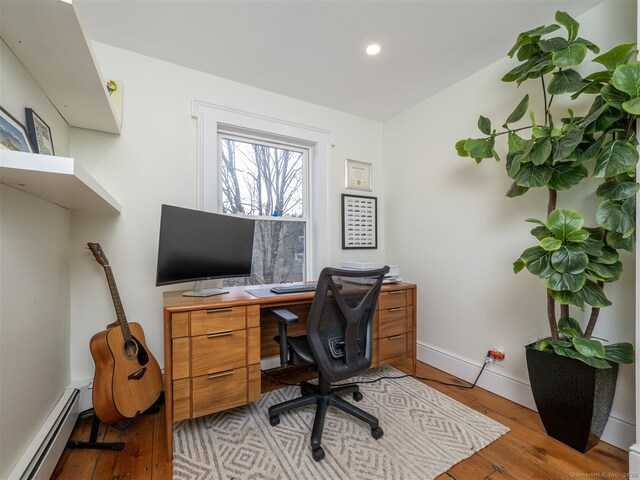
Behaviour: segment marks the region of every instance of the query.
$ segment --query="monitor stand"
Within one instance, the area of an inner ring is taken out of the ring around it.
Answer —
[[[196,281],[194,285],[194,289],[190,291],[185,292],[181,295],[191,297],[205,297],[227,293],[230,291],[219,288],[202,289],[203,281]]]

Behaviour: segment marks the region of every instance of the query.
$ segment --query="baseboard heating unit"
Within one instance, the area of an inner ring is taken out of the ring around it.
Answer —
[[[17,480],[46,479],[50,478],[72,432],[79,413],[79,400],[80,390],[73,388],[69,388],[64,393],[38,432],[9,476],[10,480]]]

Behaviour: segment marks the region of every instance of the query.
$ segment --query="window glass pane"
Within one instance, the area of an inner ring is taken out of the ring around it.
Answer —
[[[291,282],[304,280],[306,260],[305,241],[307,222],[304,206],[305,162],[306,155],[297,149],[270,145],[240,139],[221,136],[220,170],[222,213],[229,214],[270,217],[274,220],[256,220],[252,272],[252,277],[223,280],[225,286]],[[284,221],[283,217],[305,219],[301,221]]]
[[[222,208],[223,213],[240,214],[256,216],[273,216],[304,217],[303,192],[303,152],[229,138],[221,137],[221,174]]]
[[[263,284],[304,281],[305,238],[306,222],[257,220],[256,223],[251,277],[225,279],[223,283],[226,286]]]

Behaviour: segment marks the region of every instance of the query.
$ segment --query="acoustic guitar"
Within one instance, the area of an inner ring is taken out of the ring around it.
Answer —
[[[104,424],[111,425],[133,418],[151,407],[161,394],[162,386],[162,375],[158,363],[146,346],[143,328],[138,323],[129,323],[126,318],[112,271],[108,261],[100,245],[96,243],[88,243],[88,247],[98,263],[104,268],[117,316],[117,321],[107,326],[106,330],[95,334],[90,340],[90,350],[95,363],[95,372],[93,386],[93,405],[96,415]]]

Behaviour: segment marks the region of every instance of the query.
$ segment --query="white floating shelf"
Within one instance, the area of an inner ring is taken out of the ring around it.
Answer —
[[[115,111],[106,91],[105,82],[100,74],[91,45],[84,33],[82,25],[72,4],[60,0],[16,1],[0,1],[0,36],[49,98],[70,126],[120,134],[120,125],[116,118]]]
[[[8,150],[0,150],[0,183],[7,185],[69,209],[90,211],[115,214],[121,212],[121,206],[111,195],[72,158],[27,153]]]

